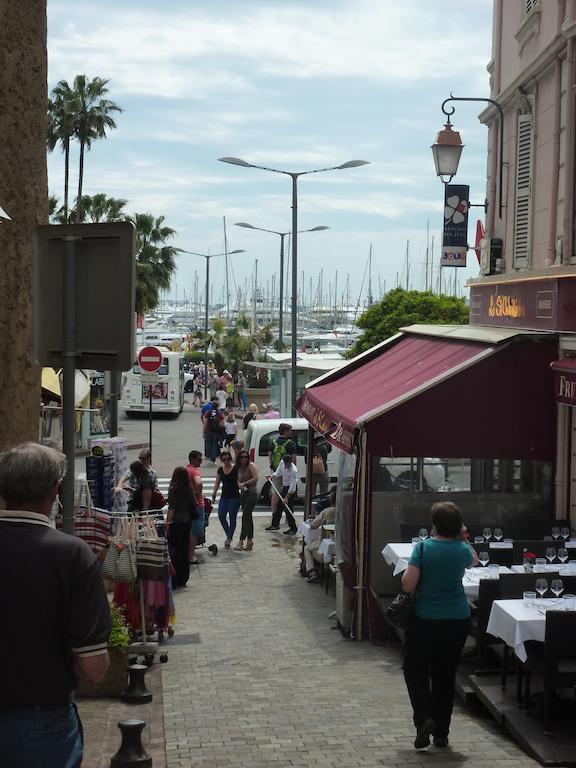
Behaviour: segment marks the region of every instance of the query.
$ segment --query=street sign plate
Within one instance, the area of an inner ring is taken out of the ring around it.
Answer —
[[[161,350],[156,347],[148,346],[142,349],[138,355],[138,362],[142,370],[149,373],[158,371],[162,364],[163,358],[163,354]]]
[[[159,383],[159,376],[158,372],[143,372],[141,375],[141,383],[145,385],[154,385]]]

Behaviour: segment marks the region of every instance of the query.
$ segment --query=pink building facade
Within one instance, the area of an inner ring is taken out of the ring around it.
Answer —
[[[488,128],[486,241],[481,266],[482,277],[470,281],[470,318],[472,324],[504,326],[555,333],[558,339],[558,370],[554,370],[554,388],[562,386],[562,392],[550,391],[557,404],[557,447],[555,461],[555,517],[568,518],[576,525],[576,358],[576,333],[576,0],[494,0],[492,59],[489,64],[490,96],[503,110],[503,122],[493,104],[484,109],[479,118]],[[500,174],[502,174],[502,216],[499,212]],[[501,130],[504,149],[500,157]],[[565,395],[574,392],[573,401]]]

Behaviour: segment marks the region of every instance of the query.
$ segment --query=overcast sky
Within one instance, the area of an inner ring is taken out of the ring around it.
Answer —
[[[279,237],[234,227],[240,221],[278,231],[291,229],[291,190],[289,177],[218,163],[220,156],[238,156],[248,161],[294,171],[337,165],[353,158],[371,161],[369,166],[306,177],[299,183],[299,225],[303,229],[325,224],[330,230],[299,237],[299,272],[304,269],[306,290],[323,267],[325,292],[337,273],[339,294],[349,274],[352,302],[357,302],[371,243],[373,247],[373,292],[405,280],[406,241],[410,240],[410,286],[423,289],[427,221],[435,241],[435,258],[438,263],[444,189],[434,173],[430,147],[444,120],[439,106],[452,90],[456,96],[487,96],[491,37],[492,0],[467,0],[463,4],[445,0],[202,0],[101,0],[97,3],[80,3],[76,0],[49,0],[49,86],[80,73],[109,79],[110,97],[125,109],[107,140],[95,143],[86,160],[85,193],[128,198],[127,210],[163,215],[179,235],[173,244],[190,251],[223,251],[223,216],[227,221],[229,249],[244,248],[246,253],[231,257],[235,285],[251,279],[258,258],[258,277],[265,289],[278,269]],[[465,145],[457,181],[471,184],[471,202],[484,201],[486,128],[477,122],[478,105],[459,103],[453,122]],[[205,260],[183,254],[178,261],[178,298],[191,291],[196,270],[203,286]],[[50,192],[62,196],[63,159],[57,149],[49,159]],[[214,292],[223,284],[223,259],[214,259]],[[458,271],[461,278],[479,273],[474,252],[469,255],[470,269]],[[473,242],[478,209],[472,209],[469,240]]]

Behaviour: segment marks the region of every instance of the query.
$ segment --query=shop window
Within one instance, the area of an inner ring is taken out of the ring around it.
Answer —
[[[397,458],[377,457],[373,459],[372,472],[372,492],[475,493],[528,493],[549,498],[552,490],[552,470],[550,462],[538,462],[522,460],[488,459]]]

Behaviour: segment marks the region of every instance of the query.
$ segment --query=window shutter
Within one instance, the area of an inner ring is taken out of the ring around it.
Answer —
[[[516,182],[513,267],[528,267],[530,252],[531,196],[532,152],[533,136],[532,115],[518,115],[516,164]]]

